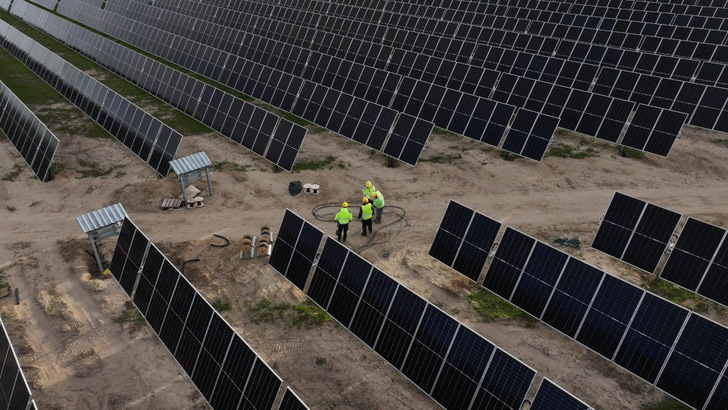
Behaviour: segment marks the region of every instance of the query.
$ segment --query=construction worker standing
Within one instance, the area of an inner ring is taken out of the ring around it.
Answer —
[[[345,243],[347,236],[349,221],[353,220],[353,215],[348,211],[348,202],[343,202],[340,211],[336,214],[335,219],[337,223],[337,230],[336,232],[338,241],[342,242],[342,232],[343,234],[343,240]]]
[[[362,189],[363,197],[366,197],[371,203],[372,199],[372,198],[371,194],[375,192],[376,192],[376,188],[374,186],[370,181],[366,181],[365,187]]]
[[[370,234],[372,232],[372,206],[367,198],[363,197],[358,218],[362,220],[362,236],[366,236],[367,232],[367,226]]]
[[[380,191],[372,192],[373,204],[376,214],[374,220],[375,223],[379,224],[381,221],[381,217],[383,209],[385,205],[384,198]]]

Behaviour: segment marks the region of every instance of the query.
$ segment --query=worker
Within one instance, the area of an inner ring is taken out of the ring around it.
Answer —
[[[337,223],[337,230],[336,232],[338,241],[342,242],[342,232],[343,234],[343,242],[345,242],[347,237],[348,227],[350,221],[353,220],[353,215],[348,211],[348,202],[343,202],[340,211],[336,214],[335,219]]]
[[[372,193],[373,203],[375,214],[374,222],[378,224],[381,222],[381,217],[383,209],[385,205],[384,198],[381,192],[377,191]]]
[[[366,181],[365,186],[362,190],[363,196],[364,197],[366,197],[371,203],[372,199],[371,194],[376,191],[376,189],[374,186],[370,181]]]
[[[372,206],[369,202],[368,198],[363,197],[358,218],[362,220],[362,236],[367,236],[367,226],[370,234],[372,232]]]

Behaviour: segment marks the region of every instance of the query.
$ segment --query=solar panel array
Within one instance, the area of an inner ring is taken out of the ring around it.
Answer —
[[[728,306],[728,239],[726,239],[726,229],[712,225],[690,217],[681,231],[677,241],[660,273],[660,277],[724,305]]]
[[[430,249],[429,255],[451,267],[473,281],[477,282],[502,224],[453,200],[449,200],[447,209],[439,226],[436,236]]]
[[[35,403],[32,398],[32,394],[10,339],[3,321],[0,318],[0,327],[2,327],[2,334],[0,337],[0,407],[8,409],[18,409],[35,408]]]
[[[11,0],[0,0],[0,9],[1,9],[7,12],[8,11],[10,6]]]
[[[54,10],[57,4],[58,0],[32,0],[32,2],[36,4],[52,11]]]
[[[24,21],[39,28],[60,41],[182,111],[282,168],[291,171],[307,131],[306,128],[279,117],[179,71],[164,65],[140,53],[136,52],[49,12],[17,0],[12,8]],[[16,11],[22,5],[24,11]]]
[[[25,65],[110,133],[150,166],[162,177],[166,177],[169,170],[169,161],[174,158],[182,138],[180,134],[126,99],[33,40],[4,21],[0,21],[0,38],[2,47]]]
[[[305,294],[431,397],[446,408],[503,408],[520,409],[536,373],[525,365],[405,287],[332,238],[328,236]],[[300,288],[309,281],[311,266],[308,259],[302,260],[305,254],[316,255],[322,234],[315,227],[287,209],[270,260],[270,265]],[[290,275],[290,267],[297,256],[289,257],[292,252],[299,255],[303,268],[294,275]],[[302,240],[307,251],[298,252]],[[280,262],[290,260],[289,265]]]
[[[654,273],[662,256],[665,251],[682,215],[671,211],[623,194],[616,191],[592,243],[592,247],[650,273]]]
[[[139,229],[129,219],[125,217],[110,266],[111,272],[168,350],[189,377],[212,408],[235,408],[272,409],[282,385],[281,380],[179,271]],[[293,403],[290,397],[286,403]]]
[[[261,64],[249,59],[196,42],[157,27],[159,20],[150,21],[145,24],[111,12],[117,3],[109,4],[102,10],[75,0],[66,0],[59,5],[58,13],[80,22],[186,68],[296,115],[371,148],[382,151],[386,148],[386,139],[397,118],[406,118],[406,114],[399,114],[394,110],[348,93],[306,80],[298,74],[291,74],[278,68]],[[433,125],[426,121],[415,119],[417,125],[414,129],[418,134],[408,136],[408,140],[417,141],[409,147],[424,147]],[[395,157],[414,166],[421,153],[408,152]],[[282,59],[278,64],[286,64]]]
[[[41,182],[49,180],[51,176],[49,171],[57,148],[60,141],[4,83],[0,80],[0,128],[8,138],[21,156],[30,167]]]
[[[667,393],[695,408],[720,408],[728,402],[728,381],[724,374],[728,358],[728,329],[629,283],[617,278],[511,228],[507,227],[484,279],[483,286],[552,327]]]
[[[528,410],[551,410],[555,409],[564,410],[589,410],[590,407],[577,398],[548,379],[544,378]]]
[[[437,14],[438,18],[412,25],[414,16],[403,16],[409,25],[398,30],[371,8],[357,15],[358,5],[339,5],[351,14],[342,18],[328,13],[341,11],[324,4],[325,14],[310,2],[297,11],[296,6],[281,4],[250,7],[249,3],[225,5],[241,11],[190,2],[158,1],[153,7],[140,3],[114,3],[113,11],[140,20],[172,20],[170,31],[177,25],[182,33],[186,27],[212,23],[217,27],[189,35],[201,42],[216,38],[207,44],[218,44],[226,50],[239,51],[235,46],[226,47],[226,38],[255,38],[251,45],[243,46],[258,50],[242,54],[264,56],[275,50],[292,48],[280,42],[292,44],[300,49],[295,54],[303,66],[310,53],[313,63],[323,60],[330,66],[333,57],[363,63],[382,80],[395,74],[402,76],[402,82],[392,103],[393,108],[434,121],[437,126],[459,132],[448,124],[459,99],[464,98],[461,80],[465,74],[475,81],[476,87],[467,91],[483,98],[490,96],[492,86],[498,85],[491,98],[531,109],[542,104],[552,85],[567,86],[566,91],[589,90],[599,74],[599,64],[609,67],[611,60],[622,61],[615,53],[625,51],[617,49],[590,48],[572,41],[479,27],[457,19],[464,14]],[[691,114],[698,106],[702,92],[695,101],[687,97],[697,90],[689,82],[700,61],[660,57],[655,59],[643,58],[643,62],[650,62],[653,80],[643,75],[641,90],[649,90],[647,102],[638,91],[634,93],[634,103],[652,103],[664,110],[673,109]],[[615,109],[608,119],[600,107],[588,110],[582,105],[579,112],[598,119],[596,124],[586,124],[580,132],[597,132],[600,123],[605,121],[610,125],[599,134],[614,142],[628,119]],[[664,81],[658,92],[651,86],[660,81],[659,75],[671,76],[677,80]],[[160,11],[159,7],[181,13],[174,15]],[[615,104],[625,108],[627,101],[618,100]],[[329,57],[321,59],[317,52],[327,52]],[[678,85],[674,92],[667,90],[670,85]],[[609,107],[614,99],[608,98],[605,107]],[[492,22],[487,19],[478,23],[487,25]],[[662,156],[663,149],[654,153]]]

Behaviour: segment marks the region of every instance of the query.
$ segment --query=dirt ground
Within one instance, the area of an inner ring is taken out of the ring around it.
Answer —
[[[306,137],[298,163],[329,160],[322,170],[275,173],[269,163],[217,134],[185,135],[178,156],[204,151],[217,167],[212,177],[214,194],[210,197],[204,182],[196,182],[206,200],[203,208],[162,211],[161,200],[182,193],[174,175],[163,180],[115,139],[93,139],[56,132],[62,142],[55,160],[66,168],[50,182],[41,184],[5,138],[0,143],[0,177],[19,171],[18,177],[0,181],[0,268],[12,287],[19,290],[20,304],[11,297],[0,299],[0,311],[40,409],[183,409],[208,408],[203,398],[146,324],[127,321],[128,300],[114,279],[99,275],[84,234],[75,222],[77,216],[120,201],[139,228],[176,264],[198,257],[201,261],[187,265],[185,274],[210,301],[230,302],[223,316],[311,409],[438,409],[438,405],[339,324],[297,328],[277,313],[260,321],[253,310],[265,298],[275,305],[301,303],[307,298],[261,259],[240,260],[238,256],[242,235],[259,233],[261,225],[277,230],[287,207],[333,236],[335,223],[318,221],[311,212],[318,205],[346,201],[358,205],[363,182],[370,179],[385,196],[387,204],[404,208],[407,221],[389,226],[375,225],[381,231],[367,244],[354,223],[347,244],[372,263],[537,371],[529,398],[545,376],[597,409],[636,409],[668,399],[665,394],[541,323],[532,328],[510,319],[486,322],[476,313],[467,295],[479,287],[426,255],[450,198],[549,244],[558,236],[578,236],[584,245],[580,251],[565,249],[602,269],[638,284],[643,278],[633,268],[588,247],[615,190],[722,227],[728,227],[728,149],[724,135],[686,127],[668,159],[648,155],[642,159],[619,157],[615,146],[561,132],[553,142],[598,152],[598,156],[582,159],[546,157],[540,164],[526,159],[505,161],[496,150],[462,137],[434,133],[418,167],[386,167],[386,158],[346,139],[316,128]],[[321,194],[290,196],[287,185],[292,181],[321,184]],[[87,178],[80,169],[95,161],[108,175]],[[707,316],[727,324],[725,311],[712,304]],[[101,248],[106,262],[110,261],[115,239],[107,239]],[[226,236],[233,244],[223,248],[209,246],[220,242],[213,234]],[[384,222],[396,216],[385,211]]]

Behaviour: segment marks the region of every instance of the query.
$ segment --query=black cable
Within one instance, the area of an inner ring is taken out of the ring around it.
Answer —
[[[187,260],[182,263],[181,268],[181,274],[184,275],[185,267],[185,266],[187,263],[200,261],[200,259],[198,258],[195,259]]]
[[[354,251],[358,253],[374,245],[389,243],[401,232],[407,231],[411,227],[406,218],[406,211],[401,207],[390,205],[385,205],[382,214],[382,220],[388,215],[387,221],[392,216],[396,216],[393,221],[385,224],[381,224],[374,230],[365,243]],[[328,203],[314,206],[312,214],[317,220],[325,222],[333,222],[336,214],[341,207],[341,203]],[[374,242],[378,235],[384,239]],[[328,211],[329,207],[334,211]]]
[[[216,244],[210,244],[211,246],[216,247],[226,247],[230,245],[230,241],[226,238],[223,236],[217,234],[213,234],[213,237],[217,237],[223,239],[226,243],[222,245]]]

